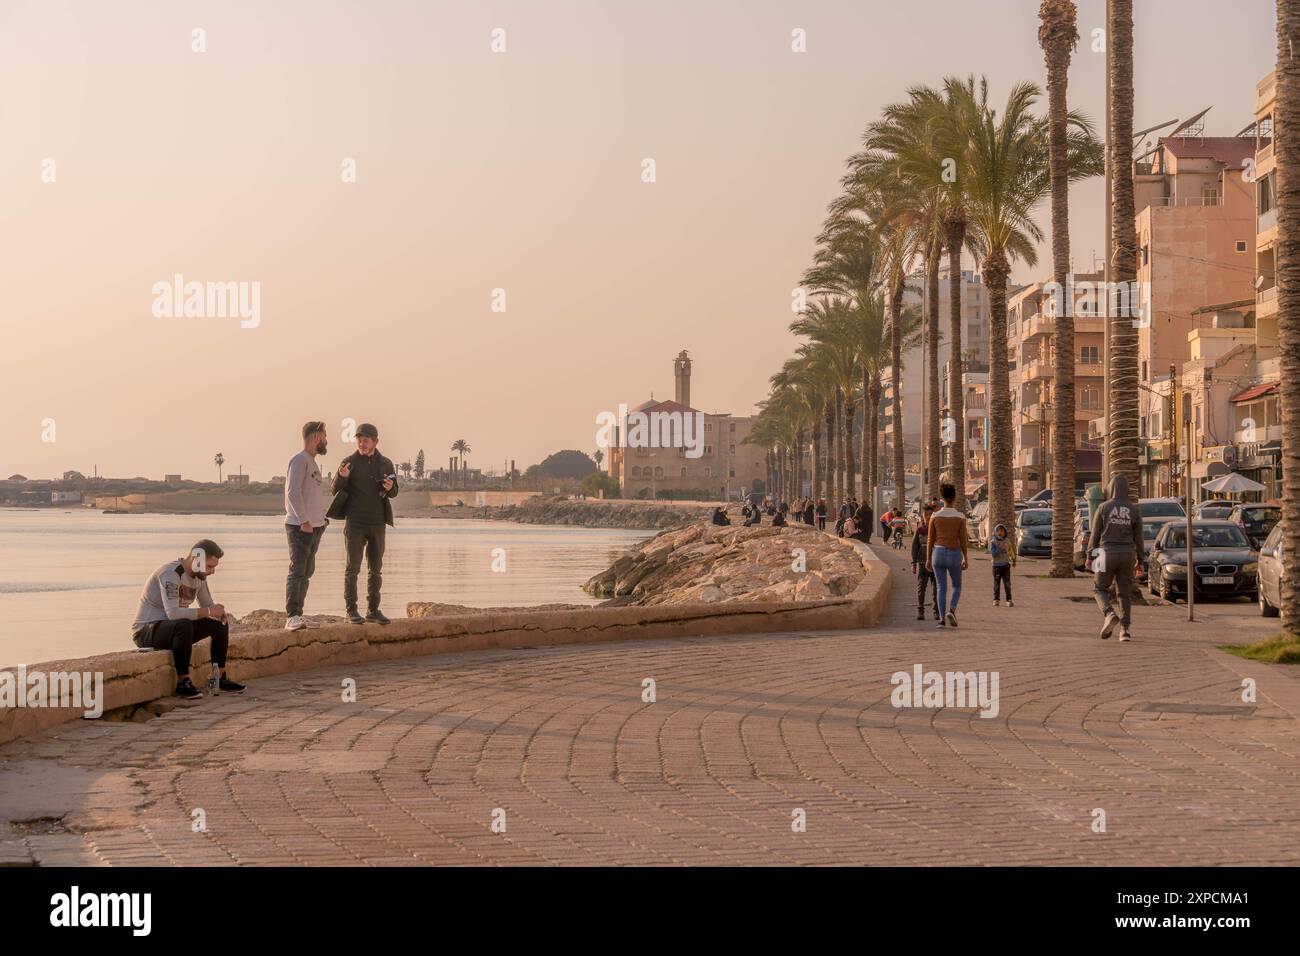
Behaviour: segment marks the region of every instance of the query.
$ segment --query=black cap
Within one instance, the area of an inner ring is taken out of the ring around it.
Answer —
[[[379,435],[378,430],[373,424],[367,423],[363,423],[357,428],[356,437],[367,437],[377,441]]]

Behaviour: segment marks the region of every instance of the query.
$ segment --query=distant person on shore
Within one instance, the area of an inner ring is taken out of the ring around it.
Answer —
[[[869,503],[863,502],[851,513],[854,520],[864,535],[863,539],[864,543],[870,543],[874,527],[874,513]]]
[[[917,621],[925,620],[925,600],[927,587],[930,587],[934,618],[938,622],[941,617],[938,606],[938,594],[937,583],[933,572],[927,565],[927,555],[928,527],[935,510],[931,503],[927,503],[921,508],[920,518],[913,539],[911,553],[912,571],[916,575]]]
[[[824,531],[827,517],[827,506],[824,499],[818,498],[815,508],[816,525],[819,530]]]
[[[776,510],[773,520],[773,527],[783,527],[787,525],[786,516],[788,505],[783,501]]]
[[[316,458],[327,451],[328,437],[324,422],[314,421],[303,425],[303,449],[290,460],[285,480],[285,526],[290,552],[289,570],[286,585],[286,630],[320,627],[318,622],[303,615],[305,600],[315,565],[315,558],[327,524],[324,485]]]
[[[353,624],[376,623],[385,625],[391,622],[380,609],[383,557],[385,549],[386,526],[394,526],[391,499],[399,493],[393,463],[377,451],[378,431],[374,424],[364,423],[358,427],[356,434],[358,450],[341,462],[332,489],[334,496],[326,516],[336,519],[345,519],[344,536],[347,557],[344,580],[344,596],[348,621]],[[359,614],[357,582],[363,553],[368,567],[367,598],[369,611],[364,618]]]
[[[815,506],[811,497],[805,500],[805,506],[803,514],[803,520],[806,525],[813,526],[816,520]]]
[[[938,594],[938,604],[941,617],[937,626],[958,627],[955,611],[962,589],[962,572],[968,568],[968,529],[965,516],[953,507],[956,497],[956,487],[949,483],[943,483],[940,490],[946,506],[933,516],[928,525],[926,567],[935,575]]]
[[[132,628],[132,638],[137,647],[171,651],[177,679],[174,695],[191,701],[202,696],[190,677],[191,650],[195,642],[210,638],[212,675],[208,685],[210,693],[240,693],[246,686],[228,678],[226,671],[229,631],[226,609],[213,600],[207,580],[216,570],[224,552],[212,540],[202,539],[192,547],[189,557],[174,559],[155,570],[145,582]],[[198,607],[190,607],[197,600]]]
[[[728,526],[732,524],[725,512],[724,507],[720,506],[714,509],[712,516],[712,524],[718,526]]]

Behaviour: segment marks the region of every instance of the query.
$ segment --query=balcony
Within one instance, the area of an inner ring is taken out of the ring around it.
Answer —
[[[1273,159],[1274,151],[1271,140],[1269,144],[1257,150],[1256,157],[1256,164],[1257,168],[1269,160]]]
[[[1280,441],[1282,437],[1282,425],[1273,425],[1265,427],[1257,427],[1253,429],[1238,429],[1233,434],[1234,444],[1264,443],[1274,441]]]
[[[1277,211],[1276,207],[1266,212],[1259,215],[1257,221],[1257,234],[1261,234],[1277,227]]]
[[[1278,289],[1276,285],[1269,288],[1261,290],[1257,293],[1257,301],[1256,316],[1257,320],[1277,314],[1278,308]]]

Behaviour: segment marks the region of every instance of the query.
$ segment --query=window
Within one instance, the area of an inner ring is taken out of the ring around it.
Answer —
[[[729,432],[735,433],[736,428],[736,422],[729,422]]]
[[[1202,204],[1209,206],[1217,206],[1219,203],[1219,191],[1217,185],[1204,185],[1202,188]]]
[[[1148,265],[1150,260],[1149,247],[1145,245],[1141,247],[1141,265]]]
[[[712,470],[711,466],[705,466],[705,477],[712,477]]]
[[[1242,240],[1238,240],[1235,245],[1235,249],[1237,253],[1245,253],[1247,250],[1247,241]]]
[[[680,469],[680,477],[686,478],[688,474],[687,466],[682,466]]]
[[[636,479],[641,477],[641,470],[639,466],[632,466],[631,471],[631,477]]]
[[[732,469],[729,469],[729,476],[730,478],[734,478],[736,477],[736,473],[734,468],[730,468]]]
[[[729,454],[734,455],[736,454],[736,446],[732,443],[729,447]]]
[[[713,446],[706,444],[704,447],[704,455],[713,455]]]
[[[1080,349],[1080,364],[1100,364],[1100,346],[1082,346]]]
[[[1145,359],[1141,364],[1141,381],[1148,381],[1148,363]]]
[[[713,426],[712,423],[705,422],[704,429],[705,433],[712,431]]]
[[[664,470],[662,466],[655,466],[654,471],[654,477],[661,480],[664,476]]]

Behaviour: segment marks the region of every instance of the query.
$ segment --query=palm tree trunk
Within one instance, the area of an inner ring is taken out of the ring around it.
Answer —
[[[1133,31],[1132,0],[1112,0],[1107,33],[1112,59],[1110,78],[1111,95],[1112,239],[1113,265],[1110,276],[1119,288],[1129,290],[1128,302],[1136,303],[1137,245],[1134,211],[1134,190],[1131,152],[1133,121]],[[1131,489],[1139,489],[1139,413],[1138,335],[1129,309],[1108,308],[1110,391],[1110,414],[1107,445],[1110,475],[1125,474]]]
[[[926,464],[928,475],[928,489],[929,497],[937,500],[939,496],[939,480],[941,464],[940,421],[940,381],[938,363],[939,316],[940,311],[939,296],[940,285],[939,272],[941,250],[937,242],[927,250],[927,289],[926,348],[928,409]]]
[[[945,221],[945,235],[948,254],[950,305],[949,337],[950,341],[949,386],[949,415],[955,424],[950,478],[957,490],[959,503],[964,511],[965,493],[965,425],[961,354],[962,342],[962,296],[961,253],[966,231],[965,211],[957,210],[948,215]],[[992,351],[990,358],[990,369],[1002,363],[1005,375],[1005,363],[1000,361],[999,353]]]
[[[820,487],[821,471],[820,463],[821,447],[821,425],[820,416],[816,415],[812,422],[812,449],[810,467],[810,480],[811,494],[814,499],[822,498]]]
[[[880,465],[880,447],[878,426],[883,393],[883,386],[878,376],[874,376],[871,385],[871,419],[870,423],[871,455],[871,492],[874,508],[874,496],[880,485],[881,470]]]
[[[1062,295],[1054,322],[1055,382],[1053,391],[1054,417],[1052,440],[1052,464],[1053,512],[1051,577],[1073,577],[1073,535],[1076,462],[1073,300],[1069,284],[1069,249],[1067,141],[1067,75],[1073,49],[1078,39],[1074,0],[1043,0],[1040,10],[1040,43],[1043,47],[1047,69],[1049,156],[1051,187],[1053,278]]]
[[[827,399],[824,410],[824,418],[826,433],[826,466],[823,480],[825,487],[825,496],[831,509],[837,507],[834,484],[835,454],[835,414],[833,400]]]
[[[853,399],[851,389],[847,401],[845,430],[846,434],[846,450],[844,459],[846,472],[845,488],[847,497],[851,496],[856,482],[856,457],[854,451],[854,424],[856,416],[856,403]]]
[[[893,447],[893,466],[892,470],[895,494],[895,505],[899,512],[904,511],[906,505],[905,466],[905,451],[902,428],[903,406],[902,402],[901,357],[902,334],[901,315],[904,286],[903,276],[899,276],[892,293],[890,304],[891,380],[893,391],[893,404],[891,418],[891,439]]]
[[[996,358],[1007,354],[1007,282],[1010,270],[1005,253],[998,247],[988,253],[983,266],[983,280],[989,296],[990,312],[989,414],[990,428],[989,499],[990,529],[1001,523],[1011,529],[1014,525],[1014,497],[1012,463],[1013,443],[1008,364]]]
[[[873,431],[875,419],[871,412],[870,396],[871,378],[869,369],[864,365],[862,373],[862,388],[864,411],[862,426],[861,459],[861,500],[865,502],[871,500],[871,438],[869,433]]]
[[[1278,231],[1276,267],[1279,306],[1278,310],[1281,369],[1280,398],[1283,432],[1282,565],[1291,572],[1281,575],[1281,611],[1284,628],[1293,634],[1300,633],[1300,578],[1294,572],[1300,561],[1300,246],[1296,246],[1300,228],[1300,170],[1296,165],[1300,150],[1295,136],[1300,135],[1300,61],[1292,51],[1300,49],[1300,12],[1291,0],[1277,0],[1277,30],[1276,103],[1273,130],[1278,182]]]
[[[838,502],[843,500],[842,472],[841,471],[843,452],[842,423],[843,417],[842,389],[837,385],[835,389],[834,407],[835,415],[835,427],[833,439],[835,448],[835,464],[832,472],[835,500]]]

